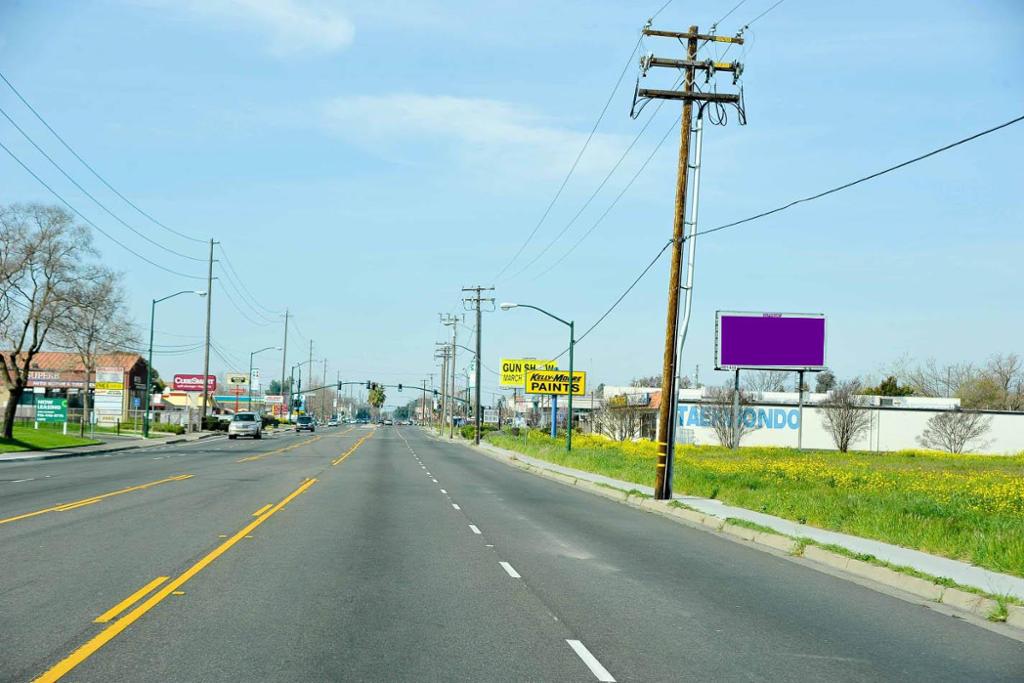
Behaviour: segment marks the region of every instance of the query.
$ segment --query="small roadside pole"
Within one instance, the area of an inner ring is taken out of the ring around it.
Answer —
[[[798,373],[799,410],[798,408],[798,450],[802,450],[802,438],[803,418],[804,396],[804,370],[800,370]]]
[[[558,398],[557,394],[551,394],[551,439],[557,439],[557,416]]]

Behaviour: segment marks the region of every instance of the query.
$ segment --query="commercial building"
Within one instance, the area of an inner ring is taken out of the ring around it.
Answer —
[[[147,364],[143,357],[135,353],[111,353],[98,356],[95,371],[89,379],[88,388],[91,394],[90,407],[96,422],[102,424],[112,424],[129,421],[132,410],[138,410],[144,402]],[[79,354],[66,352],[42,351],[34,357],[30,366],[27,391],[22,395],[17,411],[17,418],[33,419],[35,399],[40,396],[67,398],[69,417],[76,413],[80,421],[83,404],[83,392],[86,388],[86,372]],[[0,405],[6,405],[9,393],[5,388],[0,387]]]

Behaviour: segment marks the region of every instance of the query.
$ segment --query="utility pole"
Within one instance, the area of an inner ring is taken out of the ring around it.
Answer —
[[[289,312],[286,308],[284,328],[284,334],[281,373],[281,394],[284,395],[285,378],[285,374],[287,353],[288,333]]]
[[[312,357],[313,353],[313,340],[310,340],[309,345],[309,354],[307,372],[307,383],[311,388],[313,385],[312,379],[313,369],[312,363],[313,359]],[[308,404],[303,400],[304,408]],[[300,369],[300,382],[301,380],[301,367]],[[306,413],[311,412],[307,410]]]
[[[452,331],[448,368],[448,373],[450,377],[450,383],[449,402],[451,405],[451,419],[448,426],[450,439],[454,438],[455,397],[456,393],[455,391],[456,385],[455,381],[457,372],[456,363],[457,328],[460,321],[459,317],[451,314],[445,314],[440,318],[443,325],[451,327]]]
[[[476,314],[476,336],[475,353],[476,357],[475,368],[475,385],[474,416],[475,432],[474,441],[478,446],[481,436],[481,422],[482,418],[481,399],[481,334],[482,314],[481,303],[491,303],[493,312],[494,298],[485,298],[481,296],[483,291],[493,291],[494,287],[487,287],[477,286],[461,288],[465,292],[474,292],[475,296],[462,299],[465,304],[471,304]]]
[[[201,409],[200,430],[203,430],[203,424],[207,415],[207,409],[209,401],[209,383],[208,381],[211,329],[213,264],[214,262],[213,255],[214,245],[217,244],[212,237],[209,242],[208,283],[206,301],[207,305],[206,310],[205,333],[204,361],[203,378],[203,404]]]
[[[450,350],[446,342],[436,342],[435,358],[442,361],[440,380],[441,396],[440,415],[438,421],[438,428],[439,434],[443,434],[443,430],[447,409],[447,379],[449,352]]]
[[[686,60],[666,59],[646,54],[641,61],[642,74],[645,78],[649,69],[657,66],[684,70],[682,90],[637,89],[633,108],[636,112],[636,100],[663,99],[683,101],[674,211],[671,264],[670,269],[665,343],[663,357],[662,396],[659,412],[655,497],[663,500],[672,498],[672,472],[677,406],[677,347],[679,340],[679,294],[682,287],[682,265],[685,221],[690,160],[690,135],[693,122],[693,101],[701,102],[697,121],[702,120],[704,106],[710,103],[720,106],[731,103],[739,108],[741,123],[744,119],[741,95],[697,91],[695,84],[696,71],[701,70],[709,81],[719,71],[732,72],[734,83],[743,70],[739,63],[717,63],[697,60],[698,41],[743,44],[743,38],[700,34],[697,26],[691,26],[687,32],[653,30],[649,24],[643,28],[643,36],[665,37],[687,42]],[[691,278],[693,265],[693,241],[696,227],[695,221],[690,222],[691,253],[688,268]]]

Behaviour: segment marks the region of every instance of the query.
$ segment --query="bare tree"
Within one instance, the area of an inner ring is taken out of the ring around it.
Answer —
[[[0,207],[0,343],[4,347],[0,352],[0,380],[9,393],[4,412],[2,434],[6,438],[12,438],[17,405],[26,388],[33,359],[42,348],[55,324],[63,317],[74,300],[76,291],[88,282],[88,259],[95,254],[88,231],[75,223],[72,216],[61,208],[33,204]]]
[[[859,395],[862,386],[857,379],[838,384],[830,393],[827,400],[821,404],[823,415],[823,424],[830,434],[837,449],[842,452],[847,452],[851,444],[870,427],[871,419],[870,412],[865,409],[865,399]]]
[[[603,407],[595,415],[595,430],[617,441],[626,441],[635,438],[640,434],[642,414],[644,406],[635,404],[630,405],[628,395],[620,394],[607,399]]]
[[[752,403],[750,394],[741,389],[739,393],[739,411],[738,416],[734,404],[733,387],[729,386],[709,388],[706,404],[710,404],[710,413],[709,420],[712,427],[720,444],[730,449],[738,447],[743,437],[758,428],[754,422],[744,420],[744,408]]]
[[[966,411],[959,409],[947,412],[939,413],[928,420],[925,429],[918,438],[919,443],[928,448],[945,451],[957,454],[969,452],[971,446],[987,433],[991,425],[991,417],[975,411]],[[977,447],[983,447],[985,442],[978,442]]]
[[[786,383],[790,378],[793,373],[783,371],[763,370],[746,373],[743,383],[746,390],[752,392],[782,392],[786,391]]]
[[[631,387],[649,387],[656,388],[661,387],[662,380],[662,376],[658,375],[650,375],[652,376],[638,377],[633,379],[630,384]]]
[[[139,344],[132,324],[127,317],[124,293],[121,287],[119,274],[101,267],[94,267],[87,273],[85,282],[73,292],[72,299],[66,313],[55,325],[55,345],[70,350],[78,355],[83,365],[85,376],[83,395],[83,418],[80,424],[80,434],[84,435],[86,421],[90,413],[89,388],[101,354],[133,348]]]
[[[1000,408],[1007,410],[1020,410],[1024,405],[1024,366],[1019,356],[1013,353],[992,355],[986,365],[986,372],[998,386],[1002,395],[1002,404]]]

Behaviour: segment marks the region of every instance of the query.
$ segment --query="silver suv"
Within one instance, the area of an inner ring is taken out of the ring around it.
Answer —
[[[307,430],[311,432],[315,432],[316,424],[313,418],[307,415],[302,415],[297,418],[295,425],[295,431],[297,432]]]
[[[250,436],[256,439],[262,439],[262,422],[261,418],[258,414],[251,412],[241,412],[234,415],[229,423],[227,432],[229,439],[234,439],[240,436]]]

